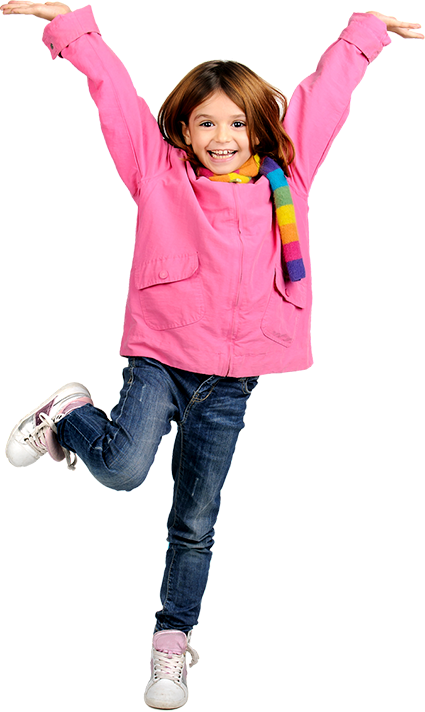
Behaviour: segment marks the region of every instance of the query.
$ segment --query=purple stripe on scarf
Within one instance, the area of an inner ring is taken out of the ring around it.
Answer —
[[[304,265],[302,258],[297,260],[294,260],[286,263],[287,270],[291,281],[298,281],[306,277]]]

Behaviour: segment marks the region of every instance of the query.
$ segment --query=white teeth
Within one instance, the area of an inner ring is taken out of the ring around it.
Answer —
[[[231,150],[211,150],[210,153],[216,156],[226,156],[234,154],[237,151]]]

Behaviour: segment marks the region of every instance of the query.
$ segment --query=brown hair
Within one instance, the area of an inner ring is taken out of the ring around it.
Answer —
[[[281,125],[287,109],[287,101],[284,95],[244,65],[233,61],[214,60],[200,64],[189,72],[168,96],[159,111],[158,122],[162,135],[172,145],[187,152],[189,161],[196,166],[201,165],[191,146],[187,146],[182,133],[182,122],[187,125],[192,111],[216,91],[223,91],[247,116],[247,128],[252,152],[260,155],[273,157],[281,166],[286,174],[289,175],[289,166],[295,155],[294,145]]]

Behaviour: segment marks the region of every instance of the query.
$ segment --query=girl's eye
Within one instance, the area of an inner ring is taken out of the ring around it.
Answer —
[[[235,127],[236,128],[244,127],[246,126],[245,122],[241,121],[234,121],[233,124]]]
[[[235,127],[238,129],[242,126],[246,126],[245,122],[243,121],[235,121],[232,123],[237,124],[239,125]],[[203,121],[202,124],[198,124],[201,126],[206,126],[206,124],[212,124],[212,121]],[[209,128],[208,126],[207,128]]]
[[[211,121],[205,121],[201,123],[200,126],[203,126],[208,128],[212,126],[213,125]]]

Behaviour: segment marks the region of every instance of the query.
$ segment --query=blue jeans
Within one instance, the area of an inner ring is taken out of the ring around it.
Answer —
[[[165,571],[160,594],[163,608],[156,615],[156,630],[177,629],[187,632],[197,624],[203,595],[207,581],[214,540],[214,527],[220,506],[220,492],[230,466],[239,432],[244,426],[243,418],[248,399],[258,377],[236,378],[203,375],[169,367],[151,358],[131,358],[123,372],[124,382],[118,405],[111,411],[111,420],[100,410],[91,405],[85,405],[71,412],[58,422],[58,440],[62,446],[76,453],[99,482],[110,488],[129,491],[140,485],[145,479],[152,464],[162,436],[169,433],[173,419],[178,425],[172,460],[174,491],[172,507],[168,520],[168,546]]]

